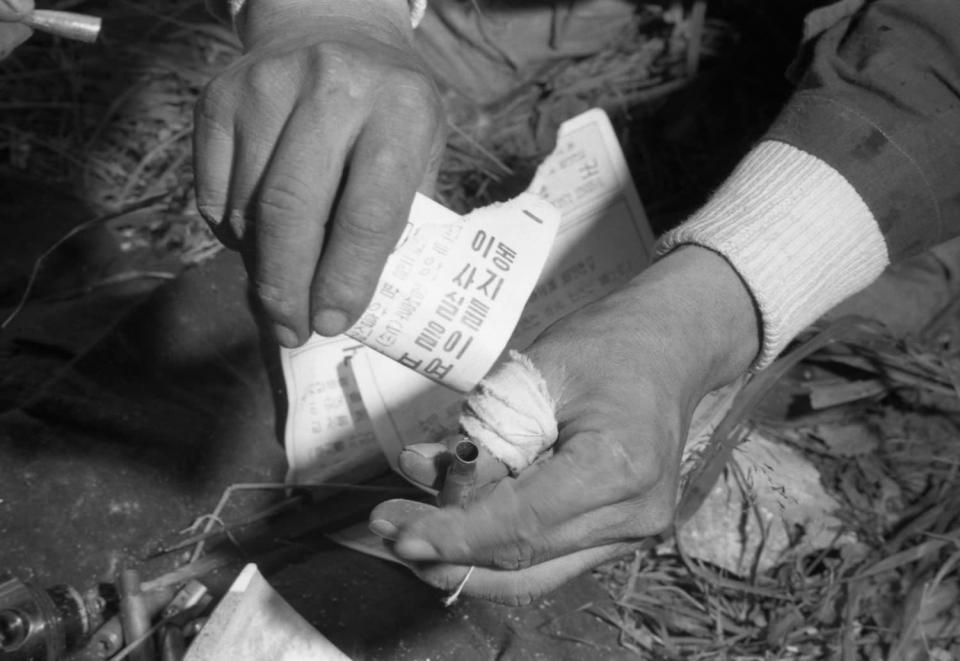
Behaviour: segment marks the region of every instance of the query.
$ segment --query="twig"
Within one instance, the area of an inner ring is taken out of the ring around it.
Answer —
[[[207,521],[203,531],[203,535],[210,533],[232,495],[239,491],[260,491],[283,490],[312,489],[334,489],[369,492],[386,492],[393,493],[408,491],[403,487],[392,487],[372,485],[359,485],[350,483],[334,482],[320,482],[318,483],[292,484],[280,483],[239,483],[228,486],[224,491],[214,510],[208,515],[201,517]],[[191,556],[190,562],[196,562],[204,551],[206,537],[202,537],[198,542]]]
[[[231,532],[258,522],[303,502],[303,497],[296,496],[282,501],[241,520],[228,525],[217,519],[220,523],[221,529],[198,534],[178,541],[170,545],[162,545],[147,556],[148,559],[171,553],[205,540],[223,534],[227,534]]]
[[[0,331],[4,330],[19,314],[29,299],[44,260],[69,239],[95,226],[135,211],[147,208],[168,197],[169,193],[163,193],[125,206],[118,211],[85,221],[71,229],[40,255],[34,263],[26,288],[19,301],[13,310],[0,325]]]

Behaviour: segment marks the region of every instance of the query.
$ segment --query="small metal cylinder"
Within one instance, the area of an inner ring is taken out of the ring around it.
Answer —
[[[36,10],[23,19],[23,23],[34,29],[55,35],[88,43],[94,43],[97,39],[101,30],[102,22],[101,18],[77,13],[52,10]]]
[[[479,447],[466,436],[462,436],[454,447],[443,485],[438,495],[438,502],[440,506],[465,508],[473,500],[476,486],[477,461],[480,455]]]

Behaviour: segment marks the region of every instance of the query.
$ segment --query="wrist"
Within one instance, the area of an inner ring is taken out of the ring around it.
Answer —
[[[693,245],[680,248],[655,263],[629,283],[625,291],[626,296],[633,294],[656,307],[649,312],[664,326],[661,331],[671,344],[666,350],[672,355],[678,383],[692,380],[698,385],[695,397],[699,397],[734,380],[748,370],[756,358],[760,347],[761,325],[751,294],[737,272],[724,257],[708,249]]]
[[[347,31],[362,33],[365,37],[396,42],[397,38],[412,41],[412,27],[409,6],[406,0],[245,0],[241,14],[236,17],[237,32],[246,49],[284,37],[293,38],[307,34],[318,35],[325,33],[341,36]]]

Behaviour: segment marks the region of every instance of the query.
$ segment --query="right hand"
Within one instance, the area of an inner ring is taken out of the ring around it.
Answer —
[[[33,32],[31,28],[20,22],[25,16],[34,10],[34,0],[0,0],[0,60],[4,59],[17,47],[29,38]]]
[[[416,190],[430,194],[444,143],[444,120],[439,94],[414,50],[408,7],[405,1],[256,0],[250,6],[240,31],[247,54],[208,85],[197,107],[195,140],[198,208],[227,246],[249,248],[249,273],[279,343],[290,348],[304,343],[311,331],[334,336],[350,327],[368,304],[387,258],[402,233]]]

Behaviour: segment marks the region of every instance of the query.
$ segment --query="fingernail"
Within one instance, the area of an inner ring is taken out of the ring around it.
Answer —
[[[274,332],[278,342],[283,346],[287,348],[295,348],[300,344],[298,335],[291,329],[281,325],[276,325],[274,328]]]
[[[346,314],[339,310],[329,309],[319,311],[314,317],[313,322],[314,330],[321,335],[328,336],[334,336],[344,332],[348,327],[348,319]]]
[[[387,520],[383,519],[377,519],[370,521],[369,526],[370,531],[382,538],[392,541],[395,540],[399,530],[394,524]]]
[[[408,560],[415,561],[436,561],[440,560],[440,555],[435,547],[423,540],[414,538],[408,538],[398,542],[395,547],[395,552],[400,556]]]
[[[197,204],[197,209],[202,218],[211,226],[218,226],[223,221],[222,216],[218,213],[219,209],[211,205]]]

